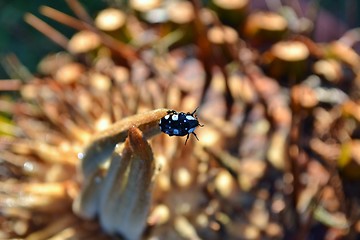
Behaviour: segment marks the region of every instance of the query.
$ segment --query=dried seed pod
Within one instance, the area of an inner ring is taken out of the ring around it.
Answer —
[[[54,77],[56,80],[57,81],[64,84],[73,84],[76,82],[80,81],[85,71],[85,67],[81,64],[72,62],[62,66],[57,69]]]
[[[277,78],[296,79],[298,80],[302,78],[307,71],[307,67],[306,62],[309,57],[309,51],[306,45],[301,42],[297,41],[283,41],[277,43],[273,45],[270,51],[264,54],[263,59],[263,63],[265,64],[268,71],[273,77]]]
[[[193,21],[195,16],[194,10],[192,5],[190,2],[180,1],[178,2],[171,2],[167,7],[167,11],[169,19],[172,22],[180,25],[189,23]]]
[[[282,60],[292,62],[296,62],[301,61],[308,58],[309,56],[309,51],[306,45],[301,42],[295,41],[285,41],[275,44],[272,48],[272,52],[274,56]]]
[[[125,23],[126,19],[126,16],[121,10],[113,8],[108,8],[99,12],[96,18],[95,19],[95,24],[100,30],[112,32],[117,30],[123,27]]]
[[[248,0],[212,0],[210,4],[210,7],[215,11],[222,22],[223,23],[227,25],[231,26],[237,29],[242,25],[246,15],[249,2]]]
[[[175,43],[170,44],[174,47],[182,46],[189,43],[193,42],[196,36],[195,28],[194,23],[195,14],[193,6],[190,2],[184,1],[176,1],[169,3],[166,9],[167,14],[169,19],[168,27],[170,32],[167,32],[168,36],[166,39],[171,43],[171,41]]]
[[[112,8],[108,8],[99,12],[95,19],[95,24],[97,28],[105,32],[115,38],[121,41],[126,42],[130,41],[131,37],[127,26],[127,15],[122,11],[118,9]]]
[[[153,11],[161,6],[162,0],[149,0],[145,1],[139,0],[130,0],[129,3],[130,7],[135,11],[135,15],[140,19],[145,21],[152,22],[154,21],[151,16],[148,16],[152,13],[150,12]],[[158,12],[157,16],[158,18],[159,16],[159,12]],[[156,21],[154,22],[158,21],[159,20],[154,20]]]
[[[146,12],[156,8],[157,7],[159,7],[162,1],[160,0],[140,1],[142,0],[130,0],[130,5],[134,10],[142,12]]]
[[[236,31],[233,30],[233,28],[225,26],[221,27],[217,26],[213,26],[215,27],[211,27],[208,31],[207,36],[210,42],[217,44],[233,43],[236,41],[237,37]]]
[[[70,52],[76,54],[87,53],[96,49],[100,46],[101,42],[99,37],[97,34],[90,31],[81,31],[77,33],[76,33],[71,39],[68,44],[68,48]]]
[[[221,55],[226,55],[226,58],[232,60],[233,58],[233,49],[229,46],[234,46],[238,41],[238,35],[236,31],[232,28],[227,26],[214,26],[209,29],[207,33],[207,36],[210,42],[213,43],[214,47],[219,47],[222,54]]]
[[[284,37],[287,32],[288,25],[286,19],[282,16],[276,13],[270,12],[259,12],[251,14],[247,19],[244,29],[245,36],[252,40],[253,44],[258,45],[263,43],[279,41]]]

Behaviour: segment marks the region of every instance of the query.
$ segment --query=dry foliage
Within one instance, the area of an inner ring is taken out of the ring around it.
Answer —
[[[42,14],[78,31],[70,40],[31,13],[24,17],[27,22],[64,48],[64,52],[47,56],[39,65],[39,74],[22,79],[1,81],[0,89],[20,92],[21,98],[15,102],[1,97],[0,110],[12,118],[0,117],[0,238],[53,239],[110,239],[115,236],[126,239],[336,239],[344,238],[353,239],[360,233],[359,209],[360,149],[359,55],[352,47],[358,39],[358,29],[350,31],[337,41],[319,44],[307,37],[312,25],[310,20],[298,17],[286,18],[289,7],[284,6],[279,12],[250,12],[247,1],[213,1],[207,6],[201,6],[199,1],[184,2],[130,1],[130,7],[122,11],[114,7],[101,11],[94,20],[76,0],[67,0],[74,17],[45,6],[39,10]],[[159,131],[158,122],[170,109],[191,112],[199,106],[199,119],[206,127],[196,129],[200,142],[191,138],[185,147],[183,138],[167,136]],[[15,57],[10,56],[5,60],[14,71],[22,69]]]

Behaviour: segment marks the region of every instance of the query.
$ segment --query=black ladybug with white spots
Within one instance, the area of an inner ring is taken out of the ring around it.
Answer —
[[[177,112],[173,110],[168,111],[168,114],[162,118],[161,118],[159,122],[160,130],[170,136],[183,136],[187,135],[186,141],[185,142],[185,146],[191,132],[194,136],[195,136],[197,140],[199,140],[195,132],[196,127],[201,126],[199,127],[204,127],[199,122],[196,115],[194,115],[197,109],[196,109],[191,113]]]

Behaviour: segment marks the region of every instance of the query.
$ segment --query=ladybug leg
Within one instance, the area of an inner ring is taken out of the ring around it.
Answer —
[[[198,140],[199,142],[199,140],[195,132],[192,132],[192,133],[196,138]]]
[[[187,137],[184,145],[186,145],[187,142],[190,134],[187,134]]]

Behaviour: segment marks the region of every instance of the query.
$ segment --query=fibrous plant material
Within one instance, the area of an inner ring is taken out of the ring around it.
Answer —
[[[74,211],[80,215],[92,218],[96,216],[100,219],[100,223],[104,230],[111,234],[119,234],[127,239],[139,239],[146,226],[146,219],[151,201],[152,184],[155,168],[155,164],[153,154],[150,146],[139,129],[134,126],[129,128],[128,133],[128,137],[123,146],[119,146],[112,155],[109,168],[105,176],[101,176],[100,174],[87,176],[85,177],[91,181],[83,181],[84,185],[80,194],[74,202]]]
[[[107,180],[114,177],[108,174],[103,181],[101,165],[110,158],[114,151],[117,144],[124,142],[128,134],[131,140],[129,129],[138,128],[142,129],[144,134],[144,138],[149,138],[154,135],[160,133],[158,126],[159,120],[167,114],[168,109],[161,109],[126,118],[116,123],[104,131],[99,133],[91,142],[84,152],[80,153],[81,157],[81,175],[83,187],[81,192],[74,204],[74,210],[80,215],[88,218],[92,218],[102,212],[99,205],[100,197],[104,195],[104,185],[110,185],[111,189],[115,187],[112,182],[116,180]],[[131,146],[127,143],[122,157],[114,157],[110,162],[110,170],[119,169],[113,174],[119,174],[117,182],[119,187],[129,181],[122,175],[127,172],[126,170],[131,161],[127,158],[132,158],[134,154],[141,154],[139,153],[133,153],[125,158],[124,154],[137,147],[138,150],[140,146]],[[146,161],[153,161],[151,151],[144,148]],[[112,167],[113,162],[122,162],[117,168]],[[145,147],[145,143],[138,140],[132,144],[139,144]],[[139,136],[131,141],[134,141],[140,137],[138,132],[135,133]],[[110,192],[120,192],[120,190]],[[110,228],[112,233],[114,229]],[[133,176],[140,175],[138,173]],[[133,188],[131,191],[135,193]],[[108,202],[106,205],[109,206]]]
[[[136,127],[142,130],[145,138],[147,139],[161,132],[158,126],[159,120],[166,115],[169,110],[167,109],[159,109],[153,111],[144,113],[137,115],[132,116],[121,120],[110,126],[105,130],[95,135],[91,141],[89,145],[83,153],[80,153],[82,161],[82,165],[81,172],[85,179],[93,175],[102,163],[110,157],[115,148],[116,144],[124,142],[128,134],[129,129],[132,127]]]

